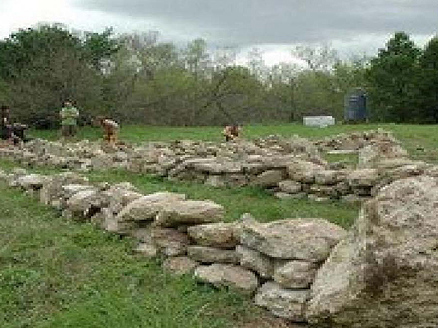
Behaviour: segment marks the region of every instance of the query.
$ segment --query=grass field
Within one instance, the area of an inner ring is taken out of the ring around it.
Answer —
[[[0,328],[30,327],[35,328],[90,328],[103,327],[107,328],[166,327],[232,327],[259,314],[258,310],[250,304],[249,299],[235,293],[196,284],[190,277],[175,278],[163,272],[158,261],[147,260],[131,253],[133,242],[128,239],[120,240],[117,236],[100,231],[88,224],[81,224],[61,218],[52,210],[33,201],[29,201],[29,197],[17,191],[8,189],[0,183],[0,202],[2,206],[0,219]]]
[[[5,328],[67,328],[141,328],[242,327],[261,328],[285,326],[268,320],[263,312],[252,305],[250,299],[230,291],[220,290],[197,284],[189,277],[176,278],[168,275],[161,270],[159,261],[146,260],[132,253],[133,241],[100,231],[88,224],[80,224],[60,217],[58,213],[23,194],[0,183],[0,327]],[[130,181],[144,193],[166,190],[185,193],[190,199],[210,199],[226,207],[226,220],[231,222],[247,211],[263,222],[285,218],[304,217],[321,217],[348,228],[357,215],[358,206],[340,202],[318,203],[307,200],[277,200],[263,190],[255,188],[219,189],[186,182],[172,182],[158,178],[120,171],[96,171],[85,174],[93,181],[106,181],[111,182]],[[315,138],[347,132],[380,128],[392,131],[414,158],[437,162],[438,137],[433,126],[389,125],[343,125],[320,129],[308,128],[298,125],[283,125],[279,126],[248,126],[244,128],[244,137],[251,138],[272,134],[293,135]],[[170,128],[128,126],[121,129],[121,139],[136,143],[154,140],[175,140],[179,139],[220,140],[221,127]],[[98,129],[82,128],[78,138],[98,139],[101,135]],[[30,131],[30,135],[56,140],[57,131]],[[0,168],[9,170],[16,165],[6,160],[0,160]],[[52,173],[58,170],[44,168],[30,168],[31,172]]]

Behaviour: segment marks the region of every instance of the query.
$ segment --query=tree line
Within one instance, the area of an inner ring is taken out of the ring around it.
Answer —
[[[308,47],[295,47],[290,55],[301,60],[298,64],[282,63],[269,67],[265,65],[260,50],[251,51],[246,65],[236,65],[237,50],[232,48],[210,49],[204,39],[195,39],[183,47],[170,42],[161,41],[157,32],[134,33],[115,36],[110,28],[100,33],[71,31],[63,25],[54,24],[19,30],[0,42],[0,104],[9,104],[16,119],[41,128],[55,127],[59,122],[58,113],[63,101],[71,98],[80,110],[82,123],[90,122],[93,116],[106,115],[124,123],[160,125],[213,125],[234,123],[263,123],[300,121],[303,115],[331,115],[342,121],[346,95],[355,87],[365,88],[369,96],[371,107],[371,119],[380,121],[437,123],[438,117],[438,38],[433,38],[423,50],[414,45],[405,32],[396,33],[375,58],[359,57],[342,61],[336,52],[328,46]]]

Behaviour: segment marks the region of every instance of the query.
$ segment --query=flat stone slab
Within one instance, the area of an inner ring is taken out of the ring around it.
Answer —
[[[270,257],[281,259],[290,259],[303,260],[313,262],[322,262],[328,257],[332,248],[346,235],[346,231],[341,227],[322,219],[287,219],[265,224],[258,224],[256,223],[244,225],[241,234],[241,244],[258,251]]]
[[[288,319],[295,322],[305,322],[305,307],[310,294],[310,289],[300,290],[291,290],[282,288],[280,285],[274,282],[267,282],[258,290],[255,296],[255,304],[267,309],[276,316]]]
[[[258,287],[258,279],[254,273],[239,266],[226,264],[213,264],[208,266],[200,266],[196,268],[194,276],[201,281],[210,283],[217,287],[231,287],[248,294],[252,294]]]

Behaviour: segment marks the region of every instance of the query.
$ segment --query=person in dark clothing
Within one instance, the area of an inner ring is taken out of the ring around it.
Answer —
[[[0,136],[2,140],[7,140],[15,145],[19,144],[25,140],[24,131],[28,128],[27,125],[22,124],[18,123],[11,124],[10,119],[10,110],[9,106],[3,105],[1,109]]]
[[[0,131],[1,139],[4,140],[10,140],[12,132],[12,131],[10,123],[10,110],[8,106],[3,105],[2,107],[1,105],[1,114]]]

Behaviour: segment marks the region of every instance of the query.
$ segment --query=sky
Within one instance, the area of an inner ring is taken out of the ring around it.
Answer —
[[[159,31],[161,40],[174,42],[183,45],[197,38],[204,38],[211,47],[222,47],[231,46],[241,49],[241,58],[254,47],[263,51],[263,58],[268,65],[291,60],[290,51],[297,44],[313,46],[328,44],[345,57],[364,54],[374,55],[396,31],[406,31],[419,46],[423,46],[432,37],[438,33],[438,0],[230,0],[0,0],[0,39],[5,38],[20,28],[34,27],[38,22],[61,23],[73,29],[100,32],[106,27],[113,27],[116,33]]]

